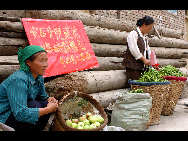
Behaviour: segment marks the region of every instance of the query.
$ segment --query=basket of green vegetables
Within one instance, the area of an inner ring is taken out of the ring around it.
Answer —
[[[180,70],[170,65],[168,65],[163,67],[162,67],[159,72],[162,76],[164,78],[169,81],[171,81],[169,92],[169,93],[166,99],[166,102],[162,110],[162,115],[169,115],[173,114],[173,112],[175,108],[179,98],[180,98],[181,94],[181,92],[182,92],[185,85],[185,82],[187,79],[183,73],[179,71]]]
[[[156,70],[152,68],[149,68],[148,70],[143,73],[139,79],[140,80],[130,80],[128,81],[131,86],[131,90],[142,89],[144,93],[149,93],[152,98],[152,107],[150,111],[148,126],[152,125],[156,125],[160,123],[160,115],[162,111],[164,104],[165,106],[166,98],[167,96],[169,91],[170,85],[171,82],[166,80],[167,79],[162,78],[162,75]]]

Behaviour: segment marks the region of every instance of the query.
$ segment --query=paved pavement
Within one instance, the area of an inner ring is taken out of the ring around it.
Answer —
[[[179,99],[179,100],[174,111],[173,115],[167,116],[162,116],[161,114],[160,119],[160,123],[159,125],[149,126],[147,130],[148,131],[188,131],[188,107],[184,106],[185,101],[187,103],[188,103],[188,99]]]

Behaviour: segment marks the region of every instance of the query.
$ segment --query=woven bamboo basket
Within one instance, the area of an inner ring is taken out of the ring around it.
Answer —
[[[179,98],[180,98],[182,92],[186,82],[184,81],[168,80],[171,81],[169,92],[166,99],[166,102],[162,110],[161,115],[163,115],[167,116],[173,114],[173,112],[175,108]]]
[[[141,82],[137,83],[142,85],[136,85],[133,83],[134,84],[129,83],[131,84],[131,89],[143,89],[144,93],[149,93],[152,98],[152,108],[150,110],[149,120],[147,126],[147,127],[151,125],[158,125],[160,122],[160,115],[162,111],[164,104],[165,106],[166,98],[167,97],[170,87],[170,83],[168,80],[168,83],[164,83],[160,82],[159,81],[158,86],[157,83],[158,82],[152,84],[154,84],[156,84],[156,85],[147,85],[148,84],[153,82]],[[144,86],[146,83],[147,86]]]
[[[99,131],[103,129],[107,124],[108,122],[108,118],[106,113],[104,110],[104,109],[97,100],[93,99],[93,97],[87,94],[70,94],[69,92],[69,94],[65,96],[60,100],[58,108],[56,112],[54,124],[53,130],[56,131]],[[104,123],[100,126],[96,128],[90,129],[79,129],[73,128],[67,125],[65,119],[70,118],[75,115],[74,111],[75,112],[80,112],[81,114],[85,114],[88,112],[92,112],[90,113],[94,114],[97,112],[103,119],[104,117]],[[77,99],[79,102],[79,98],[81,98],[88,104],[83,104],[83,106],[78,106]],[[71,113],[72,111],[73,113],[73,114]],[[76,105],[75,103],[76,101]]]

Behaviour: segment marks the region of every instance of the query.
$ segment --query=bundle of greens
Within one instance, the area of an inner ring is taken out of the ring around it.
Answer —
[[[170,65],[168,65],[163,67],[162,67],[160,71],[158,72],[163,76],[172,76],[181,77],[185,77],[185,76],[181,71],[180,73],[179,69],[177,69],[174,67]]]
[[[142,89],[137,89],[136,90],[132,90],[128,93],[144,93]]]
[[[144,72],[143,75],[141,72],[141,76],[138,81],[137,79],[137,82],[164,82],[167,80],[163,78],[162,77],[161,73],[158,73],[160,72],[154,69],[149,67],[149,70]]]

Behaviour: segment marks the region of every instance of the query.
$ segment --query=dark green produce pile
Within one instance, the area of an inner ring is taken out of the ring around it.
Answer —
[[[136,81],[138,82],[164,82],[167,80],[163,78],[162,79],[162,74],[158,73],[160,72],[154,69],[149,67],[149,70],[144,72],[143,75],[141,72],[141,78],[140,76],[139,80]]]
[[[161,71],[158,71],[149,67],[149,70],[144,72],[143,75],[141,72],[141,76],[137,82],[164,82],[167,80],[161,77],[164,76],[172,76],[181,77],[185,77],[185,75],[177,69],[174,67],[170,65],[168,65],[163,67],[159,70]]]
[[[142,89],[137,89],[136,90],[132,90],[128,93],[144,93]]]
[[[161,74],[163,75],[161,76],[172,76],[181,77],[185,77],[185,76],[181,71],[180,73],[179,69],[177,69],[174,67],[170,65],[168,65],[163,67],[162,67],[160,71],[158,72]]]

